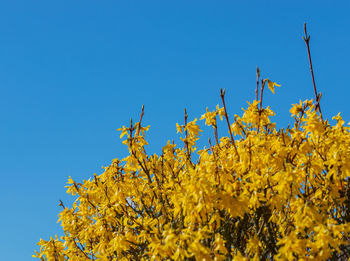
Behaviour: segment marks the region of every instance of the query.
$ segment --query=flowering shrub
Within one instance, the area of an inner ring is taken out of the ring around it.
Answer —
[[[143,109],[138,123],[119,129],[129,152],[128,156],[123,159],[114,159],[104,172],[80,183],[69,177],[67,193],[78,197],[71,208],[61,205],[64,209],[59,215],[59,221],[64,231],[64,237],[39,241],[40,251],[33,256],[46,260],[232,260],[262,260],[271,259],[280,260],[313,259],[320,260],[349,258],[350,206],[350,134],[340,114],[332,118],[337,122],[333,125],[321,119],[311,99],[294,105],[290,110],[295,126],[280,129],[270,120],[274,113],[269,107],[263,108],[260,100],[253,100],[241,116],[235,115],[231,125],[229,119],[222,90],[221,95],[223,107],[217,106],[214,111],[208,111],[199,118],[214,129],[215,144],[209,140],[208,148],[199,149],[196,144],[202,131],[197,123],[197,119],[187,122],[187,115],[185,111],[185,124],[176,126],[184,146],[169,142],[163,147],[161,155],[150,155],[146,153],[145,133],[150,128],[142,126]],[[217,132],[217,115],[229,125],[229,135],[219,138]],[[270,89],[274,91],[275,83],[266,80]]]

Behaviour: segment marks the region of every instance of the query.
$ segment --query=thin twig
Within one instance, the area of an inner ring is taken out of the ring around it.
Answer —
[[[315,101],[316,105],[315,109],[316,111],[318,110],[320,114],[321,119],[323,122],[323,119],[320,104],[321,93],[318,94],[316,87],[314,73],[313,74],[313,69],[311,55],[309,43],[310,39],[310,35],[307,34],[306,22],[305,24],[304,22],[304,27],[305,37],[303,37],[304,42],[305,41],[307,48],[308,55],[310,68],[313,84],[315,96]]]
[[[141,111],[139,123],[138,128],[136,134],[136,136],[139,136],[141,128],[141,122],[144,115],[144,105],[142,105],[142,110]]]
[[[65,207],[62,201],[63,200],[59,200],[60,204],[57,206],[62,206],[63,208],[64,210],[65,208]]]
[[[91,260],[91,258],[85,253],[83,249],[80,248],[75,240],[75,238],[73,238],[73,242],[75,243],[76,248],[80,250],[84,255],[87,259]],[[79,243],[81,244],[80,241]]]
[[[255,92],[256,96],[256,100],[258,100],[258,91],[259,85],[260,71],[259,67],[257,67],[257,71],[256,76],[257,81],[256,84],[257,84]]]
[[[215,169],[215,173],[218,180],[218,184],[220,185],[220,177],[218,171],[218,164],[215,152],[212,146],[211,139],[209,138],[208,140],[211,152],[212,152],[216,165]]]
[[[239,155],[236,144],[235,145],[235,140],[234,140],[229,119],[226,106],[225,101],[225,89],[224,91],[221,87],[220,91],[220,95],[223,103],[224,108],[225,116],[229,131],[230,135],[231,141],[235,149],[236,155],[237,153],[238,158],[240,158]]]
[[[191,153],[189,149],[188,138],[188,132],[186,126],[187,128],[187,123],[188,115],[185,107],[184,112],[185,128],[185,140],[186,140],[185,144],[186,146],[188,159],[190,159],[190,155]]]
[[[263,93],[265,85],[265,82],[267,82],[263,79],[261,79],[261,87],[260,102],[260,111],[262,109],[263,97]]]
[[[216,115],[215,118],[215,125],[213,125],[214,131],[215,141],[217,146],[218,145],[219,147],[218,133],[217,124]]]

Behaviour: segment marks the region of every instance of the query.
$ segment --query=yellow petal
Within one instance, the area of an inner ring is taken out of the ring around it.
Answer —
[[[268,79],[267,78],[268,83],[268,87],[274,95],[275,92],[274,87],[275,86],[280,87],[280,85],[276,83],[271,81]]]

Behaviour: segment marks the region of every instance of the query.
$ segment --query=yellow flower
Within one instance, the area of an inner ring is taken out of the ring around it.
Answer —
[[[271,81],[268,79],[266,79],[268,83],[268,87],[274,95],[275,91],[274,87],[276,87],[274,86],[280,87],[280,85],[276,83]]]
[[[225,116],[224,108],[217,107],[213,112],[207,109],[200,119],[205,119],[205,124],[214,127],[217,142],[208,144],[199,139],[201,130],[196,118],[185,125],[176,124],[177,132],[188,134],[180,137],[184,144],[177,145],[168,141],[159,154],[147,154],[145,133],[149,128],[137,123],[129,128],[121,127],[121,137],[128,136],[123,142],[127,147],[128,154],[122,159],[114,159],[109,166],[103,168],[103,173],[79,182],[68,177],[67,192],[76,198],[71,207],[60,204],[63,208],[58,219],[63,231],[64,237],[38,241],[38,249],[33,256],[42,260],[164,260],[183,260],[191,258],[198,260],[263,260],[267,259],[282,260],[319,260],[340,259],[350,241],[350,226],[348,220],[348,193],[350,170],[350,131],[339,114],[332,118],[338,122],[334,125],[320,119],[310,99],[293,105],[290,111],[295,121],[294,127],[280,129],[269,119],[275,114],[269,107],[259,108],[259,100],[249,103],[242,116],[235,115],[231,128],[232,134],[241,136],[234,140],[229,136],[219,137],[216,116]],[[198,142],[203,148],[197,151]],[[273,89],[276,84],[268,81]],[[211,133],[202,135],[208,137]]]

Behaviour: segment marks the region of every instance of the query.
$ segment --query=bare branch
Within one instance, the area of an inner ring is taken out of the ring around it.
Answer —
[[[318,93],[316,87],[315,78],[314,76],[312,62],[310,48],[309,43],[310,39],[310,35],[307,34],[306,22],[305,24],[304,22],[304,27],[305,37],[303,37],[304,42],[305,41],[307,48],[308,55],[310,68],[313,84],[315,96],[315,101],[316,105],[315,109],[316,111],[318,110],[320,114],[321,119],[323,122],[323,118],[321,110],[320,103],[321,93]]]

